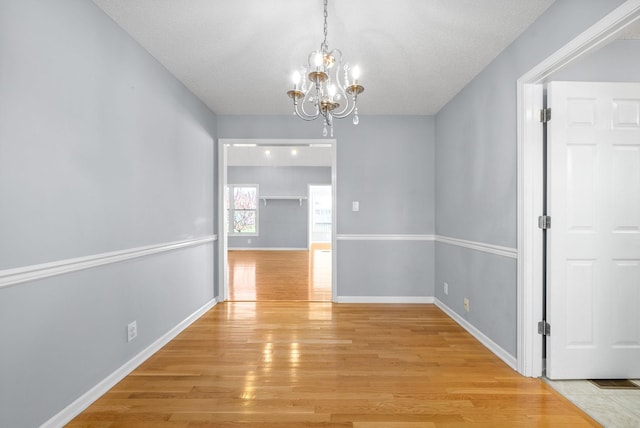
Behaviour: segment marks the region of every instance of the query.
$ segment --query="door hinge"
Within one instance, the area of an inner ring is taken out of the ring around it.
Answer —
[[[542,123],[546,123],[550,121],[551,117],[551,108],[544,108],[540,110],[540,122]]]
[[[545,215],[543,215],[538,217],[538,226],[539,228],[544,230],[552,228],[551,227],[551,216]]]
[[[545,336],[550,336],[550,325],[548,322],[544,321],[540,321],[538,324],[538,334]]]

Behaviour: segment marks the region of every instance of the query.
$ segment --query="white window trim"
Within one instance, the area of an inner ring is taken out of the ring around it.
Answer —
[[[227,207],[228,231],[228,237],[255,237],[259,236],[260,228],[259,229],[260,207],[260,199],[259,184],[241,184],[231,183],[227,185],[229,196],[229,207]],[[236,233],[231,225],[233,221],[232,213],[236,210],[231,207],[232,201],[232,189],[239,187],[256,187],[256,210],[255,208],[256,216],[255,220],[256,222],[256,233]]]

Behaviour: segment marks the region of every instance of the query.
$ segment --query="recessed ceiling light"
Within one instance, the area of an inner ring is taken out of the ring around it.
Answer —
[[[270,156],[271,155],[271,151],[269,149],[265,149],[264,153],[266,156]]]
[[[295,148],[291,150],[291,154],[292,156],[296,156],[298,153],[297,148],[296,150]]]

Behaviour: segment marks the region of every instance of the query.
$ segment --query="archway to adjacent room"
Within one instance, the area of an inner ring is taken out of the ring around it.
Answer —
[[[335,140],[219,139],[218,207],[218,225],[219,235],[218,260],[219,296],[220,300],[241,301],[289,300],[302,301],[335,301],[336,258],[335,253]],[[311,233],[312,197],[310,190],[317,185],[329,186],[330,214],[319,220],[329,224],[323,226],[329,233],[323,236],[324,243],[311,245],[315,235]]]

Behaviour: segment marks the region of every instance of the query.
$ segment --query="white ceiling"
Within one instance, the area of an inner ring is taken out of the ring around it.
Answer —
[[[292,107],[286,92],[289,88],[291,71],[306,62],[309,52],[318,48],[323,39],[323,0],[92,0],[100,7],[217,114],[290,114]],[[329,0],[328,39],[330,48],[340,48],[346,60],[362,69],[361,83],[367,88],[359,98],[360,114],[435,114],[543,12],[552,4],[553,0],[377,0]]]
[[[319,166],[332,167],[331,147],[324,145],[263,145],[257,146],[235,145],[230,145],[227,149],[227,166],[271,166],[276,167],[299,166]]]

